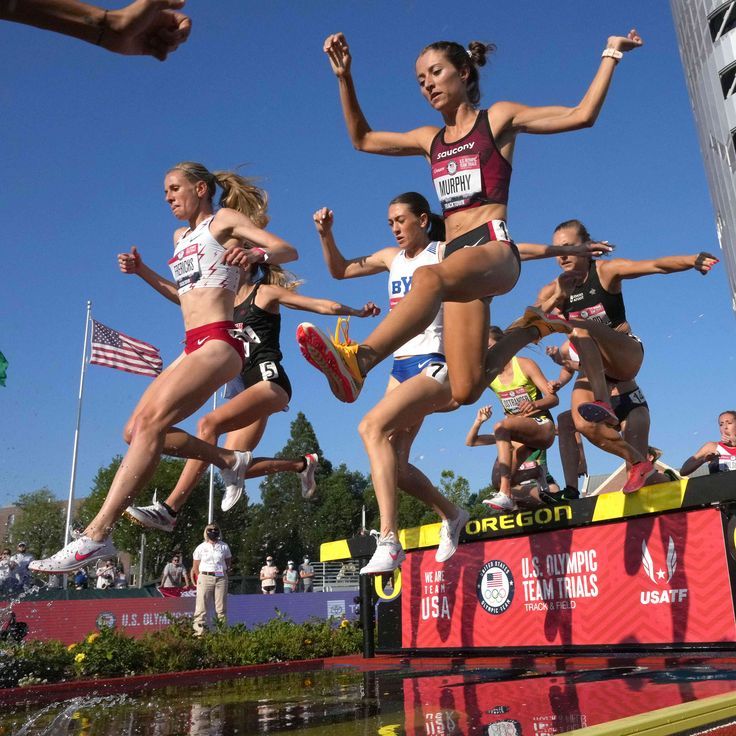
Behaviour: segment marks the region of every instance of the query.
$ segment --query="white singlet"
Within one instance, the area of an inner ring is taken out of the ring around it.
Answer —
[[[408,258],[402,249],[394,258],[390,267],[388,284],[389,306],[392,310],[410,290],[413,276],[416,269],[422,266],[434,265],[439,263],[439,245],[438,241],[433,241],[422,251],[413,258]],[[394,357],[403,357],[436,353],[444,354],[443,331],[443,309],[442,306],[432,322],[422,333],[411,339],[394,352]]]
[[[224,288],[234,293],[238,289],[240,268],[222,263],[227,249],[217,242],[210,233],[209,224],[214,216],[211,216],[199,224],[196,228],[187,230],[176,243],[174,255],[168,262],[180,295],[196,288]]]
[[[713,462],[710,467],[714,468],[717,467],[717,470],[713,469],[709,472],[719,472],[736,471],[736,447],[725,445],[719,442],[717,445],[717,451],[719,455],[717,461]]]

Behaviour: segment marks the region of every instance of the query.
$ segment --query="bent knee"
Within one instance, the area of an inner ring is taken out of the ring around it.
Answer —
[[[205,417],[200,418],[197,424],[197,436],[202,439],[207,440],[211,439],[219,435],[219,424],[209,415],[203,416]]]
[[[358,426],[358,431],[364,442],[374,441],[381,437],[386,436],[387,432],[383,426],[382,422],[378,421],[376,417],[369,413],[360,422]]]

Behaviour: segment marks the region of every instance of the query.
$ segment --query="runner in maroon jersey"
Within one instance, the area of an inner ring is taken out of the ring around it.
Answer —
[[[404,133],[372,131],[362,112],[351,76],[351,55],[343,34],[328,36],[323,46],[339,82],[340,98],[351,141],[358,150],[387,155],[420,155],[428,159],[446,222],[448,242],[444,262],[417,270],[411,291],[361,346],[337,346],[318,330],[306,328],[297,335],[301,346],[310,361],[326,374],[334,394],[343,401],[355,401],[367,372],[430,323],[444,301],[445,307],[446,354],[453,398],[460,404],[474,403],[494,377],[520,348],[510,337],[486,355],[490,297],[510,292],[520,275],[519,255],[505,225],[513,149],[518,133],[551,134],[592,126],[601,110],[615,68],[623,53],[643,44],[633,29],[626,37],[610,36],[594,79],[577,107],[532,107],[512,102],[497,102],[484,111],[476,108],[480,98],[478,67],[483,66],[492,47],[475,41],[467,49],[454,42],[436,42],[426,47],[415,62],[420,90],[433,109],[442,115],[444,127],[426,126]]]

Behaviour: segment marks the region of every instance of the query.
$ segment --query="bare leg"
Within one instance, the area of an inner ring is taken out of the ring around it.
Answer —
[[[559,453],[564,475],[565,485],[571,488],[578,489],[578,481],[580,465],[580,451],[576,437],[576,432],[571,411],[566,411],[558,415],[557,420]]]
[[[421,267],[414,273],[411,290],[377,327],[361,345],[358,352],[358,363],[364,376],[370,370],[411,338],[419,334],[431,323],[443,302],[469,302],[489,296],[504,294],[514,287],[519,274],[519,264],[507,243],[492,242],[458,251],[437,265]],[[445,330],[464,329],[464,325],[452,325],[445,316]]]
[[[490,308],[488,301],[476,300],[468,303],[447,302],[444,306],[444,334],[445,352],[453,400],[459,404],[471,404],[476,402],[488,386],[485,380],[484,363],[487,351]]]
[[[118,470],[102,507],[85,531],[85,535],[96,541],[104,540],[125,509],[151,477],[159,461],[168,429],[177,422],[189,416],[202,406],[218,387],[235,376],[241,368],[241,360],[233,348],[221,341],[212,340],[195,352],[183,357],[172,370],[158,377],[154,383],[158,383],[136,415],[129,449]]]
[[[504,368],[519,351],[527,345],[539,339],[539,332],[533,327],[515,329],[507,333],[486,352],[484,362],[485,376],[484,381],[487,386],[502,372]]]
[[[285,391],[279,386],[270,382],[263,381],[248,388],[223,405],[201,419],[198,424],[198,436],[208,443],[215,443],[220,435],[225,432],[229,433],[224,446],[229,450],[254,450],[265,431],[268,416],[283,409],[288,403],[288,397]],[[165,502],[173,511],[178,512],[183,506],[210,463],[192,459],[186,464],[177,484]],[[188,448],[180,449],[180,456],[197,458],[197,455],[187,453]],[[255,477],[250,474],[253,468],[249,468],[249,472],[246,477]]]

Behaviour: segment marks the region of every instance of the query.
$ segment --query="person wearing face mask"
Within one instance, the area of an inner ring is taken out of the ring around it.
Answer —
[[[17,586],[14,572],[16,567],[16,563],[11,556],[11,550],[5,547],[0,555],[0,597],[12,595],[15,591]]]
[[[274,564],[273,558],[269,555],[266,559],[266,564],[261,568],[260,575],[261,586],[263,594],[274,594],[276,591],[276,582],[279,572],[278,568]]]
[[[228,577],[232,563],[232,555],[229,547],[220,537],[220,528],[212,522],[206,526],[204,532],[204,542],[195,548],[193,555],[192,576],[196,583],[196,601],[193,625],[195,636],[201,636],[204,632],[206,622],[213,612],[220,621],[225,622],[226,616]]]
[[[283,581],[283,585],[284,593],[293,593],[297,591],[299,580],[299,573],[296,568],[293,560],[289,560],[287,564],[287,568],[284,570],[282,579]]]
[[[313,587],[314,569],[310,562],[309,556],[305,556],[303,559],[303,563],[299,567],[299,574],[302,584],[303,592],[313,592]]]

